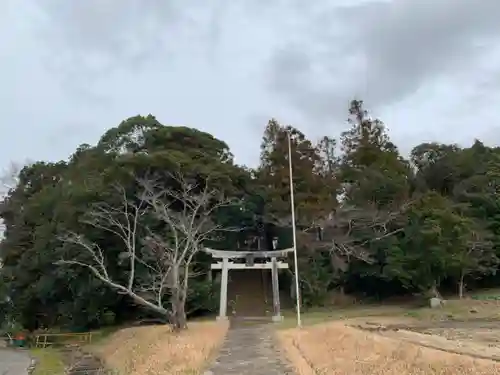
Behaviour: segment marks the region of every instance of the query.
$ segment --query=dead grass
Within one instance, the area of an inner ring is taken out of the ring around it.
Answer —
[[[404,317],[409,310],[408,307],[402,306],[397,306],[371,305],[367,306],[361,305],[356,305],[348,307],[337,307],[333,306],[328,308],[312,309],[302,313],[302,324],[308,326],[335,320],[345,320],[359,318],[382,317]],[[283,313],[285,320],[279,325],[279,329],[292,328],[296,326],[296,315],[294,311],[288,310]]]
[[[61,354],[57,349],[49,348],[34,348],[30,350],[30,354],[36,359],[37,363],[33,375],[60,375],[64,374],[64,365]]]
[[[428,308],[412,309],[407,312],[407,315],[425,321],[454,320],[465,320],[465,321],[482,319],[489,320],[500,320],[500,301],[475,300],[469,299],[465,299],[461,300],[447,300],[445,306],[434,309]]]
[[[447,300],[444,307],[433,309],[426,307],[414,308],[410,304],[394,305],[395,304],[387,305],[380,304],[366,305],[354,305],[346,307],[331,306],[327,308],[313,309],[303,312],[302,317],[302,323],[306,326],[333,321],[344,320],[355,321],[372,320],[377,321],[387,319],[393,324],[418,323],[432,323],[437,321],[456,320],[470,321],[477,320],[481,320],[500,321],[500,300],[482,300],[465,299],[461,300]],[[295,327],[296,323],[295,312],[291,310],[284,311],[285,321],[278,327],[283,329]]]
[[[484,375],[491,375],[500,374],[500,363],[487,360],[476,359],[463,355],[453,354],[382,336],[348,327],[340,322],[333,322],[304,328],[300,330],[294,329],[278,331],[278,337],[289,359],[295,367],[298,375],[369,375],[463,375],[467,374]]]
[[[426,334],[405,330],[400,330],[396,331],[390,330],[377,332],[381,335],[399,340],[403,340],[415,344],[430,348],[443,350],[452,353],[463,354],[479,358],[500,360],[500,348],[496,345],[491,345],[491,341],[482,342],[475,340],[453,339],[448,339],[440,335],[432,334]],[[474,333],[478,331],[478,329],[473,329]],[[453,330],[448,330],[449,332]]]
[[[113,334],[95,349],[108,368],[113,369],[121,375],[177,375],[198,374],[202,372],[207,363],[223,341],[229,324],[221,322],[196,322],[189,324],[189,329],[179,334],[173,334],[168,326],[153,326],[129,328],[121,330]]]

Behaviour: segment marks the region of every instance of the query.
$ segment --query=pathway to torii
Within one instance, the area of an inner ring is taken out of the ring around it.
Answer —
[[[274,309],[272,317],[273,321],[281,321],[282,319],[280,304],[278,269],[288,269],[288,263],[278,259],[286,258],[287,254],[295,250],[292,248],[282,250],[264,251],[229,251],[204,248],[205,252],[209,254],[218,261],[211,265],[211,270],[222,270],[221,277],[220,302],[218,319],[223,320],[228,319],[227,314],[227,300],[228,278],[229,270],[245,270],[254,269],[258,270],[267,269],[271,269],[272,273],[273,305]],[[254,259],[266,259],[265,263],[255,263]]]

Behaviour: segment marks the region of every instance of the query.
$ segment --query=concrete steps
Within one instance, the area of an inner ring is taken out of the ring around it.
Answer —
[[[87,352],[77,345],[68,345],[61,350],[66,363],[67,363],[66,371],[65,373],[69,375],[102,375],[106,374],[105,369],[100,359],[88,352]]]
[[[264,316],[272,314],[272,298],[269,302],[269,296],[272,296],[270,285],[266,285],[264,277],[264,270],[239,270],[230,272],[230,279],[228,287],[228,316]]]
[[[228,316],[239,317],[271,317],[273,314],[273,302],[271,272],[270,270],[238,270],[236,271],[230,271],[229,275],[228,294]],[[280,290],[280,300],[282,309],[289,308],[293,305],[287,290],[289,288],[284,288]]]

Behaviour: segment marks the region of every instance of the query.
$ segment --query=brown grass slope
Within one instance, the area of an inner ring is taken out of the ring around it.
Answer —
[[[428,348],[348,327],[338,321],[299,329],[291,329],[278,332],[278,337],[287,356],[299,375],[401,375],[462,375],[466,374],[483,375],[493,375],[500,374],[500,363]]]
[[[168,326],[155,326],[128,328],[119,331],[115,333],[96,349],[97,354],[102,358],[108,368],[116,371],[121,375],[175,375],[198,374],[202,372],[223,341],[228,328],[227,323],[209,322],[197,322],[189,324],[189,329],[178,334],[174,334]]]

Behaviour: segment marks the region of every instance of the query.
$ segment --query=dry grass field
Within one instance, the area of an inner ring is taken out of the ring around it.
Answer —
[[[356,305],[344,307],[333,307],[305,313],[303,317],[304,328],[300,331],[291,328],[295,326],[295,317],[289,314],[287,322],[281,325],[278,335],[289,357],[296,367],[299,374],[398,374],[500,374],[500,297],[490,299],[471,298],[462,300],[448,300],[443,307],[435,309],[405,305]]]
[[[343,322],[331,322],[307,327],[300,329],[290,329],[278,331],[278,338],[288,358],[296,369],[298,375],[383,375],[463,375],[467,374],[484,375],[493,375],[500,374],[500,363],[428,348],[412,343],[367,332],[346,326]]]
[[[194,322],[189,324],[189,329],[178,334],[173,334],[168,326],[153,326],[129,328],[123,329],[113,334],[98,346],[94,350],[105,363],[108,368],[114,370],[121,375],[193,375],[202,373],[208,363],[212,359],[225,336],[229,325],[222,322]]]

